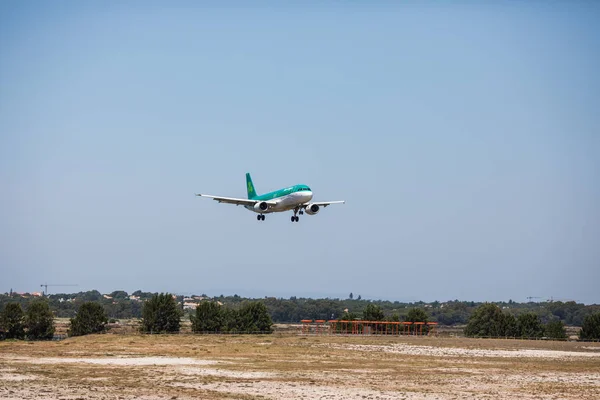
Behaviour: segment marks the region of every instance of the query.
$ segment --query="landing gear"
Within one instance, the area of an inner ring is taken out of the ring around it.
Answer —
[[[297,209],[294,209],[294,214],[291,218],[291,222],[297,222],[299,221],[299,217],[297,215],[298,211],[299,213],[299,208],[295,208]],[[302,212],[304,211],[300,210],[300,214],[304,213]]]
[[[300,215],[303,215],[304,213],[303,209],[302,211],[301,209],[299,212]]]
[[[265,215],[261,214],[260,214],[258,215],[257,216],[257,220],[260,221],[262,220],[263,222],[265,219]]]

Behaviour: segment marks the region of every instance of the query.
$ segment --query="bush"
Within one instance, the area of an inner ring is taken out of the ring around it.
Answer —
[[[364,311],[363,312],[363,320],[368,321],[382,321],[384,318],[384,314],[380,306],[373,304],[368,304]]]
[[[600,339],[600,312],[598,313],[592,314],[585,317],[583,321],[582,328],[579,334],[580,339],[587,340],[595,340]]]
[[[151,299],[144,302],[142,313],[142,320],[141,331],[147,333],[168,333],[179,332],[180,328],[180,319],[183,313],[181,309],[177,305],[176,301],[170,293],[155,294]]]
[[[75,317],[70,319],[70,328],[68,332],[70,336],[79,336],[96,333],[103,332],[108,319],[107,318],[104,308],[100,304],[93,302],[84,302],[79,308]]]
[[[427,314],[423,309],[419,308],[414,308],[410,309],[406,317],[406,321],[409,322],[427,322],[429,318]]]
[[[24,323],[24,313],[19,303],[8,303],[0,315],[0,326],[4,332],[4,338],[9,339],[23,339],[25,335],[23,321]]]
[[[239,312],[236,310],[228,307],[224,307],[221,312],[222,322],[222,329],[224,332],[235,333],[239,331],[240,322],[239,319]]]
[[[52,339],[55,331],[54,322],[54,318],[47,302],[43,300],[37,300],[29,304],[25,318],[25,324],[27,332],[27,337],[32,340],[48,339]]]
[[[409,311],[405,319],[408,322],[427,322],[429,318],[427,314],[423,309],[419,308],[413,308],[409,310]],[[421,328],[417,328],[418,325],[411,325],[410,328],[412,332],[420,332],[423,334],[428,334],[429,330],[429,326],[425,325],[421,325]]]
[[[242,306],[238,313],[238,318],[239,324],[238,329],[242,332],[254,333],[258,332],[265,333],[271,333],[273,323],[266,307],[262,302],[249,302]]]
[[[197,306],[195,314],[190,316],[190,319],[192,323],[192,331],[197,333],[210,332],[221,332],[224,328],[222,312],[221,311],[221,307],[215,302],[204,301]]]
[[[517,328],[518,336],[525,338],[539,338],[544,336],[544,328],[538,316],[532,313],[527,313],[517,316]]]
[[[504,331],[502,336],[509,337],[514,337],[519,336],[519,332],[517,319],[511,314],[506,313],[502,313],[502,319],[501,326]]]
[[[465,336],[482,337],[490,337],[513,336],[514,317],[504,314],[501,309],[497,305],[490,303],[485,303],[480,306],[472,313],[464,330]]]
[[[567,337],[564,323],[560,320],[554,320],[547,323],[545,327],[545,336],[550,338],[557,339],[566,339]]]

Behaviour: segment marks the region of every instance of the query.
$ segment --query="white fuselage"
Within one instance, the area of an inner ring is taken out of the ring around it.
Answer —
[[[264,211],[258,210],[253,207],[245,206],[246,209],[253,211],[260,214],[263,214],[275,212],[280,212],[292,210],[298,207],[311,201],[313,196],[312,191],[301,191],[264,201],[273,202],[277,203]]]

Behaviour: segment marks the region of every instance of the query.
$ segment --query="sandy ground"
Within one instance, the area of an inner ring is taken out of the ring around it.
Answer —
[[[260,336],[193,336],[94,335],[55,342],[0,342],[0,399],[145,399],[149,400],[168,399],[418,399],[600,399],[600,343],[541,342],[439,338],[342,337],[282,335]]]

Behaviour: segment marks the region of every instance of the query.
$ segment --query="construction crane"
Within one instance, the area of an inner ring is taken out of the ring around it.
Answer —
[[[46,295],[48,294],[48,286],[79,286],[76,284],[50,284],[44,283],[46,284],[42,284],[39,286],[44,287],[44,289],[43,294]]]

